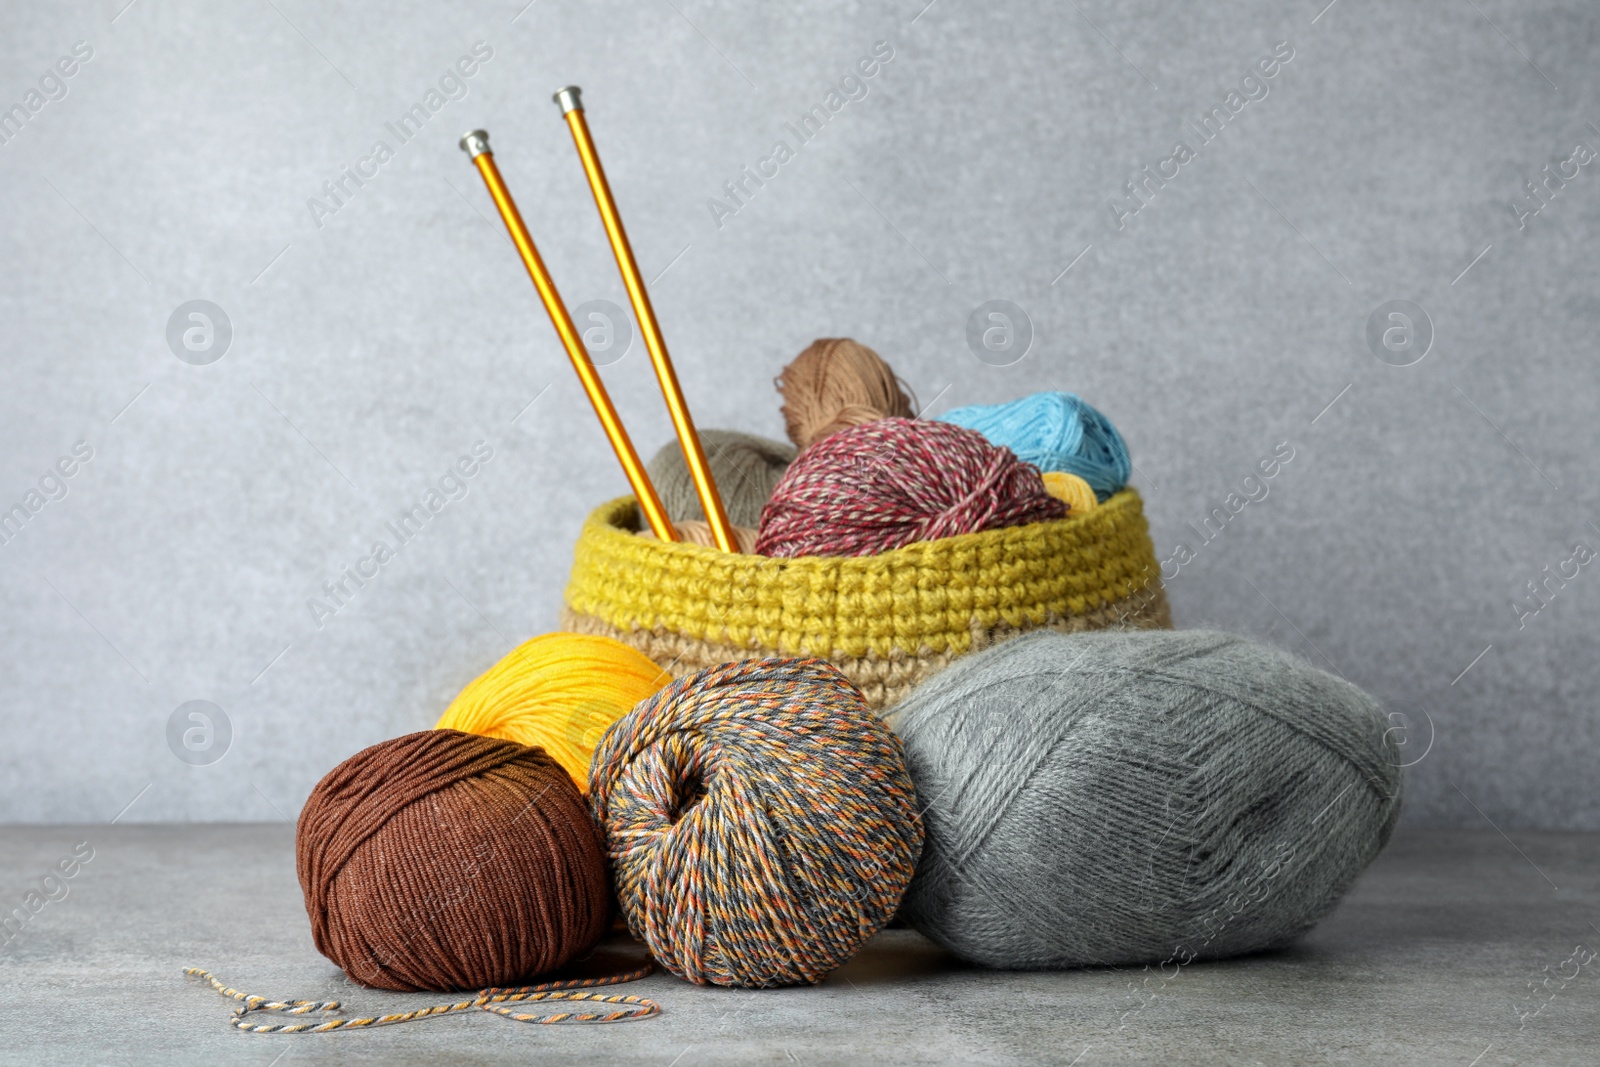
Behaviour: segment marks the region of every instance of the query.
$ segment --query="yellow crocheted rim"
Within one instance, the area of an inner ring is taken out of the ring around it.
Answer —
[[[638,650],[676,678],[686,677],[702,669],[737,660],[773,655],[776,650],[756,645],[741,647],[696,640],[662,630],[623,630],[565,607],[561,614],[561,629],[574,634],[594,634],[608,637]],[[947,666],[963,653],[949,651],[942,653],[924,652],[915,656],[898,653],[885,657],[871,655],[856,657],[834,654],[826,657],[860,689],[873,709],[883,710],[907,696],[923,680]],[[1070,633],[1107,629],[1171,629],[1171,615],[1160,583],[1087,615],[1048,620],[1044,628]],[[970,653],[1028,631],[1003,628],[973,630]]]
[[[874,556],[775,558],[722,552],[713,548],[638,537],[639,515],[633,497],[615,499],[590,514],[578,538],[565,606],[623,631],[652,630],[738,647],[759,646],[781,654],[837,656],[961,654],[973,648],[974,634],[1001,629],[1028,630],[1057,620],[1089,615],[1159,583],[1159,569],[1137,492],[1130,487],[1083,516],[921,542]]]

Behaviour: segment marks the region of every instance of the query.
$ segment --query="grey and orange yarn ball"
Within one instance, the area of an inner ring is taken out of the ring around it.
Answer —
[[[889,715],[925,807],[926,846],[902,913],[912,926],[965,959],[996,968],[1050,968],[1147,963],[1177,965],[1285,945],[1324,917],[1386,842],[1401,810],[1401,764],[1378,705],[1357,687],[1275,649],[1221,633],[1144,631],[1065,634],[1039,630],[962,659],[918,689]]]
[[[341,763],[320,781],[305,804],[297,826],[297,867],[316,947],[361,985],[396,991],[465,990],[509,984],[555,969],[593,946],[606,930],[611,906],[601,840],[572,779],[543,749],[444,728],[414,733],[371,746]]]
[[[767,659],[725,664],[682,679],[641,703],[609,729],[592,759],[588,797],[606,841],[620,905],[630,930],[669,971],[695,983],[761,988],[817,982],[846,961],[893,917],[921,850],[923,837],[915,792],[897,739],[869,710],[860,692],[832,665],[817,659]]]

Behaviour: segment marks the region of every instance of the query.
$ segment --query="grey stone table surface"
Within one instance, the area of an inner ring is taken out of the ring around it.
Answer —
[[[292,827],[284,824],[0,827],[0,941],[0,1062],[7,1064],[241,1064],[280,1067],[314,1063],[538,1064],[864,1063],[1073,1064],[1437,1064],[1470,1066],[1600,1064],[1600,864],[1597,835],[1478,831],[1402,831],[1329,919],[1290,949],[1248,958],[1169,969],[1110,968],[1056,973],[998,973],[965,966],[912,931],[891,929],[817,987],[769,991],[705,990],[660,973],[626,988],[662,1003],[660,1018],[616,1025],[536,1027],[478,1013],[376,1030],[305,1036],[246,1035],[228,1027],[232,1003],[181,976],[184,965],[206,966],[235,987],[274,998],[338,998],[357,1014],[391,1011],[444,999],[379,993],[354,986],[313,949],[294,872]],[[588,966],[610,966],[637,947],[623,942],[606,946]]]

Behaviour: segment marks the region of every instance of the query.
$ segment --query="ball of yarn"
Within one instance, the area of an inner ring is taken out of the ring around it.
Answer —
[[[1042,475],[1042,480],[1047,492],[1067,505],[1070,513],[1074,516],[1084,514],[1098,506],[1098,499],[1092,487],[1081,477],[1061,471],[1044,471]]]
[[[835,433],[803,451],[780,482],[763,513],[756,553],[772,556],[859,556],[875,554],[916,542],[1064,517],[1067,507],[1046,492],[1037,470],[1019,462],[1010,451],[990,444],[981,434],[943,422],[888,418]]]
[[[702,546],[716,547],[716,542],[708,522],[693,520],[681,520],[673,524],[680,542]],[[758,531],[751,527],[734,525],[732,530],[738,551],[745,554],[753,553]],[[655,538],[654,532],[647,528],[638,531],[638,537]]]
[[[679,680],[626,715],[605,735],[591,770],[590,803],[605,836],[618,896],[630,930],[663,966],[688,981],[725,986],[770,987],[815,982],[846,961],[893,916],[920,852],[922,835],[916,800],[897,739],[867,708],[861,693],[831,664],[815,659],[768,659],[725,664]]]
[[[434,727],[457,730],[543,748],[571,777],[580,790],[586,786],[591,756],[605,730],[642,700],[669,684],[672,678],[642,653],[610,637],[554,632],[524,642],[461,691]]]
[[[795,454],[795,449],[784,443],[736,431],[707,429],[699,431],[702,447],[729,520],[735,526],[755,527],[759,522],[761,510]],[[666,511],[675,524],[688,520],[704,522],[707,518],[687,466],[681,445],[675,440],[659,449],[646,468]]]
[[[361,985],[397,991],[474,989],[507,984],[559,967],[595,944],[606,930],[610,902],[602,844],[580,794],[561,767],[540,749],[452,730],[417,732],[369,747],[341,763],[317,784],[299,816],[296,842],[297,868],[316,947]]]
[[[1009,448],[1018,458],[1045,471],[1062,471],[1083,477],[1102,501],[1126,485],[1133,470],[1127,447],[1119,432],[1106,416],[1074,394],[1059,392],[1039,392],[1008,403],[964,406],[938,416],[939,420],[977,430],[995,444]]]
[[[1182,964],[1284,945],[1321,919],[1386,842],[1400,811],[1400,762],[1377,704],[1360,689],[1280,651],[1222,633],[1152,631],[1069,635],[1041,630],[961,659],[916,691],[891,714],[925,809],[927,844],[902,913],[914,927],[965,959],[1001,969],[1151,963]]]
[[[814,442],[840,430],[888,417],[912,417],[914,408],[908,390],[884,360],[875,351],[848,338],[816,340],[784,368],[774,383],[783,398],[782,412],[789,438],[802,450]]]

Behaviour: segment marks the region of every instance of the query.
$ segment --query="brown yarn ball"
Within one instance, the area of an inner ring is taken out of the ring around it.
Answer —
[[[912,417],[914,413],[909,391],[889,366],[875,351],[848,338],[818,339],[795,358],[774,382],[784,400],[782,411],[788,436],[802,450],[817,440],[844,429],[889,417]]]
[[[316,947],[361,985],[397,991],[464,990],[511,984],[554,969],[593,946],[607,929],[611,899],[601,838],[578,791],[565,771],[541,749],[449,729],[417,732],[369,747],[344,761],[317,784],[300,815],[297,828],[297,867]]]

